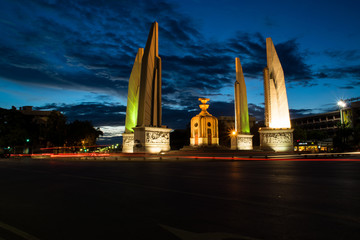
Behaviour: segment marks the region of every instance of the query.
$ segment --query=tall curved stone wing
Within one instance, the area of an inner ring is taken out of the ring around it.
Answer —
[[[264,70],[264,84],[265,106],[265,123],[267,127],[274,128],[291,128],[290,121],[288,102],[286,90],[284,73],[279,59],[274,45],[271,38],[266,38],[267,62],[267,66]]]
[[[153,22],[148,38],[144,52],[141,69],[140,87],[139,102],[139,108],[138,115],[137,126],[146,126],[161,127],[161,63],[161,59],[158,54],[158,22]]]
[[[143,48],[139,48],[133,66],[131,74],[129,80],[128,90],[127,105],[126,113],[125,126],[125,133],[130,133],[134,132],[133,128],[136,127],[137,123],[138,114],[139,96],[140,79],[141,71],[142,57],[143,59],[144,50]]]
[[[236,75],[235,90],[235,128],[238,133],[250,133],[249,118],[248,108],[247,97],[246,88],[242,67],[239,58],[235,58]]]

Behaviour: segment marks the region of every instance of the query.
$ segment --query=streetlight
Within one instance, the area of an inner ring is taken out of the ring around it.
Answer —
[[[230,142],[231,148],[232,150],[236,150],[237,148],[237,131],[234,129],[229,129]]]
[[[337,104],[338,106],[342,108],[346,107],[346,102],[343,100],[339,100]]]
[[[344,123],[343,109],[346,107],[346,102],[343,100],[339,100],[337,103],[338,107],[339,105],[340,111],[340,115],[341,125],[345,124]]]

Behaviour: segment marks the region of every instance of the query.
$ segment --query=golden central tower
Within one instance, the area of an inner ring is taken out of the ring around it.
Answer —
[[[197,99],[203,103],[199,105],[202,111],[197,115],[191,119],[191,131],[190,146],[219,146],[218,127],[218,119],[210,114],[207,110],[210,105],[206,103],[211,99],[207,98],[201,98]]]

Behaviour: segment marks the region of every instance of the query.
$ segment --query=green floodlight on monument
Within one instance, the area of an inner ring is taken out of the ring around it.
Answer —
[[[128,95],[127,112],[125,124],[125,131],[129,133],[130,133],[134,132],[133,128],[136,127],[137,123],[138,107],[138,93],[131,91],[130,92],[129,90]]]
[[[239,58],[235,58],[236,77],[236,81],[234,86],[235,90],[235,130],[232,134],[231,141],[231,148],[241,150],[253,150],[252,139],[253,135],[250,134],[249,114],[248,109],[247,97],[245,81],[242,67]]]
[[[235,121],[236,123],[235,128],[238,133],[243,134],[250,134],[249,116],[248,109],[247,97],[246,88],[243,72],[241,64],[239,58],[235,58],[236,73],[235,92]]]
[[[141,152],[157,153],[170,150],[170,136],[169,134],[171,130],[162,125],[161,120],[162,113],[161,108],[161,59],[158,53],[158,23],[154,22],[151,27],[146,44],[145,49],[140,48],[136,57],[130,77],[129,81],[126,118],[125,123],[125,131],[122,135],[123,139],[122,152],[128,153]]]
[[[141,67],[144,50],[143,48],[139,48],[135,60],[129,80],[128,92],[127,105],[126,115],[125,126],[125,132],[128,133],[132,133],[134,132],[133,128],[136,127],[137,123],[138,114],[139,100],[139,91],[140,81]]]

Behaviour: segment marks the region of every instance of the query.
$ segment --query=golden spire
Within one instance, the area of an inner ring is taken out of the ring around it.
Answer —
[[[207,111],[208,107],[209,109],[209,104],[205,104],[211,99],[207,98],[200,98],[197,100],[201,101],[202,104],[199,105],[200,109],[201,107],[202,112],[199,114],[209,114]]]

